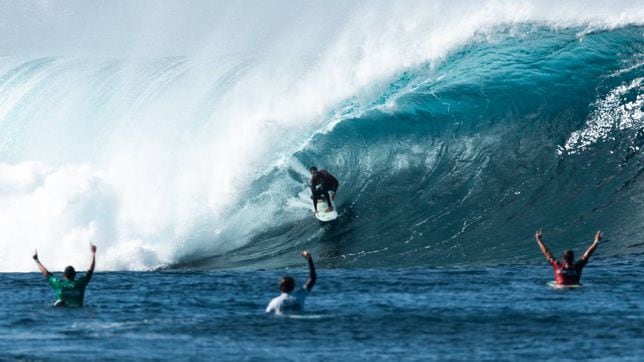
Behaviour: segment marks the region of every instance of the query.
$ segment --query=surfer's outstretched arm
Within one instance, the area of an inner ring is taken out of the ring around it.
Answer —
[[[542,240],[542,234],[541,230],[537,230],[535,233],[535,238],[538,245],[540,249],[548,261],[554,260],[554,258],[549,250],[545,244]]]
[[[307,259],[309,268],[309,279],[306,281],[305,286],[309,291],[312,289],[317,279],[315,267],[313,261],[311,254],[307,251],[303,251],[302,256]]]
[[[595,235],[595,238],[593,242],[588,248],[583,255],[581,259],[584,260],[588,260],[590,257],[595,251],[599,245],[602,238],[602,232],[598,230]]]
[[[47,278],[52,275],[46,268],[39,260],[37,252],[37,250],[35,250],[33,256],[33,258],[36,263],[38,267],[40,272]]]

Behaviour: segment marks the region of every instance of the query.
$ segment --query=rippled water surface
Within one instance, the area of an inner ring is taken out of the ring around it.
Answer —
[[[205,359],[246,360],[266,359],[313,360],[339,359],[354,360],[400,358],[407,360],[458,360],[575,359],[638,360],[644,353],[644,290],[641,286],[643,264],[641,259],[599,259],[591,261],[584,272],[583,287],[573,290],[555,290],[546,284],[552,277],[550,267],[545,262],[523,266],[500,266],[475,268],[371,269],[320,269],[318,282],[308,300],[303,314],[289,317],[266,316],[263,311],[270,299],[278,294],[277,285],[281,271],[155,272],[96,273],[88,289],[83,309],[58,309],[50,306],[55,296],[40,274],[5,273],[3,277],[0,335],[0,357],[7,359],[63,360],[78,359],[136,360]],[[304,267],[288,271],[301,283],[307,278]]]

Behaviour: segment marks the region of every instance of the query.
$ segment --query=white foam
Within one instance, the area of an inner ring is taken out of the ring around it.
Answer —
[[[99,262],[96,269],[144,268],[161,263],[160,259],[141,243],[134,244],[123,235],[119,236],[116,215],[119,210],[114,194],[101,174],[86,166],[51,168],[36,162],[28,162],[15,165],[0,164],[0,206],[3,210],[3,216],[0,220],[0,233],[3,237],[0,246],[0,271],[25,271],[36,270],[31,255],[36,248],[44,264],[51,270],[61,270],[70,264],[81,270],[89,265],[89,241],[99,246]]]
[[[566,154],[575,154],[583,151],[595,143],[608,139],[617,132],[632,129],[640,130],[644,128],[644,119],[642,109],[644,109],[644,78],[637,78],[627,84],[623,84],[610,91],[606,97],[596,102],[595,109],[583,129],[573,132],[564,145],[557,150],[559,156]],[[632,91],[636,91],[638,93],[632,101],[626,101],[623,96]]]

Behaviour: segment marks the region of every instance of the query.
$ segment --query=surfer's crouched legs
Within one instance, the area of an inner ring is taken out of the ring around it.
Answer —
[[[329,190],[326,187],[322,186],[318,188],[317,188],[315,192],[315,195],[312,196],[316,202],[321,199],[325,200],[328,206],[326,210],[323,211],[325,212],[329,212],[333,211],[333,206],[332,208],[331,200],[332,200],[329,194]]]
[[[329,190],[325,187],[321,187],[320,190],[324,197],[328,206],[325,212],[329,212],[333,211],[333,207],[331,202],[331,198],[329,194]]]

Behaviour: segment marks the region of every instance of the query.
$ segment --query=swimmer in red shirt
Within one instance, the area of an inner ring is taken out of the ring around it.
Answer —
[[[571,249],[566,250],[563,255],[563,263],[556,260],[543,242],[541,230],[537,230],[535,234],[536,241],[544,255],[553,268],[556,280],[555,279],[556,284],[563,285],[572,285],[579,284],[582,270],[598,246],[602,238],[602,233],[599,231],[596,232],[594,241],[588,248],[578,262],[574,263],[574,255]]]

